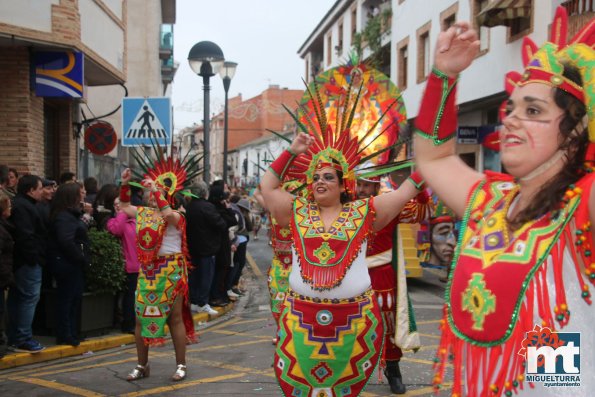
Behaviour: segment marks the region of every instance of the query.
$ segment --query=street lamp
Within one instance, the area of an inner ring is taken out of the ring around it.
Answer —
[[[209,107],[210,103],[209,93],[210,89],[209,81],[210,77],[218,73],[224,62],[224,56],[222,51],[219,46],[212,42],[208,41],[203,41],[194,45],[191,49],[188,56],[189,65],[194,72],[203,78],[204,101],[203,105],[204,111],[204,172],[204,180],[208,185],[210,182],[210,133],[209,129],[210,119],[210,111]]]
[[[223,182],[228,183],[227,179],[228,171],[227,161],[228,151],[228,92],[230,85],[232,79],[236,71],[237,63],[225,61],[220,71],[223,82],[225,94],[224,113],[224,137],[223,160]]]

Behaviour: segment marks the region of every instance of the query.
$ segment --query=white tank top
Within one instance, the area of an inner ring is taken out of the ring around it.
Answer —
[[[366,257],[367,241],[364,241],[357,256],[353,261],[350,268],[347,271],[341,283],[337,286],[329,290],[320,291],[313,289],[310,285],[305,282],[301,276],[301,268],[298,257],[294,248],[292,246],[292,269],[289,278],[289,284],[291,289],[298,294],[310,297],[324,298],[333,299],[333,298],[342,299],[355,297],[362,294],[371,287],[371,280],[368,271]]]
[[[180,229],[173,225],[168,224],[165,230],[164,236],[162,242],[158,255],[168,255],[172,254],[181,253],[182,233]]]

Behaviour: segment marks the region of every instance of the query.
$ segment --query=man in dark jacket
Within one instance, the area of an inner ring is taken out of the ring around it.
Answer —
[[[42,180],[38,176],[26,175],[19,179],[16,195],[14,199],[11,220],[15,228],[14,243],[14,287],[9,290],[7,305],[9,323],[7,329],[9,346],[16,351],[36,353],[44,349],[42,345],[32,338],[32,325],[36,306],[39,300],[42,277],[42,267],[45,262],[46,237],[46,230],[41,216],[36,205],[40,200],[42,195]]]
[[[229,191],[226,184],[221,180],[212,182],[209,192],[209,201],[214,205],[226,224],[226,229],[221,235],[221,245],[215,257],[215,274],[211,291],[210,301],[213,306],[222,306],[230,302],[225,287],[225,282],[226,276],[232,269],[232,259],[231,242],[229,228],[237,225],[238,221],[233,210],[231,208],[229,201]]]
[[[194,268],[189,273],[189,292],[192,311],[205,312],[211,314],[218,314],[209,304],[209,298],[215,272],[215,256],[221,247],[221,236],[227,229],[227,225],[213,204],[206,200],[208,192],[208,187],[206,183],[201,181],[191,191],[198,197],[192,199],[186,206],[186,218],[187,222],[186,233],[188,247]]]

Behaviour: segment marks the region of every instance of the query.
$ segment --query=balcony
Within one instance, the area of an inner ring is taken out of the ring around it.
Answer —
[[[173,25],[169,24],[162,24],[161,27],[160,32],[159,55],[161,60],[166,60],[173,56]]]

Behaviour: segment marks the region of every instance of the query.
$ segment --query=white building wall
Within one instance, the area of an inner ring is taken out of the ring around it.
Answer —
[[[407,86],[403,92],[408,118],[416,117],[419,112],[419,105],[426,81],[417,84],[417,57],[418,47],[416,30],[431,20],[430,40],[431,46],[430,58],[433,59],[435,43],[441,28],[440,13],[458,2],[457,20],[471,20],[471,0],[406,0],[399,4],[399,0],[391,0],[392,12],[392,23],[390,39],[391,57],[391,81],[397,82],[397,56],[396,43],[409,36]],[[504,75],[511,70],[522,71],[521,51],[522,37],[507,44],[507,28],[499,26],[489,29],[488,51],[477,58],[471,66],[462,74],[458,88],[457,102],[461,104],[503,92],[504,87]],[[332,12],[317,32],[324,40],[324,59],[322,66],[324,71],[345,61],[345,57],[351,47],[351,7],[357,3],[357,28],[360,33],[367,23],[367,10],[363,8],[363,0],[348,0],[335,4],[336,12]],[[529,36],[539,45],[547,40],[551,22],[556,8],[563,0],[534,0],[533,15],[533,29]],[[343,56],[337,56],[334,47],[338,42],[337,32],[340,19],[344,21]],[[331,65],[327,61],[327,36],[330,32],[333,36],[332,44],[333,48]],[[337,12],[347,2],[351,4],[342,12]],[[364,57],[369,56],[369,51],[364,51]]]
[[[163,97],[163,85],[161,77],[161,61],[159,57],[160,29],[162,21],[161,8],[161,3],[157,1],[146,2],[145,0],[127,0],[127,79],[125,83],[130,97]],[[87,87],[87,102],[88,108],[83,108],[88,118],[104,115],[112,111],[121,104],[125,89],[118,85]],[[120,139],[123,133],[122,128],[122,109],[103,119],[113,125]],[[114,150],[106,156],[119,157],[126,161],[126,155],[122,153],[123,149],[119,143]],[[93,176],[93,170],[99,166],[93,156],[89,156],[89,173]],[[167,95],[171,95],[171,85],[169,85]]]
[[[107,13],[92,0],[79,0],[79,10],[81,21],[81,41],[113,66],[120,71],[124,71],[124,38],[125,32]],[[148,7],[146,5],[140,8]]]
[[[17,7],[14,0],[0,0],[0,23],[22,27],[45,32],[51,32],[51,9],[53,4],[59,4],[59,0],[19,0]]]

